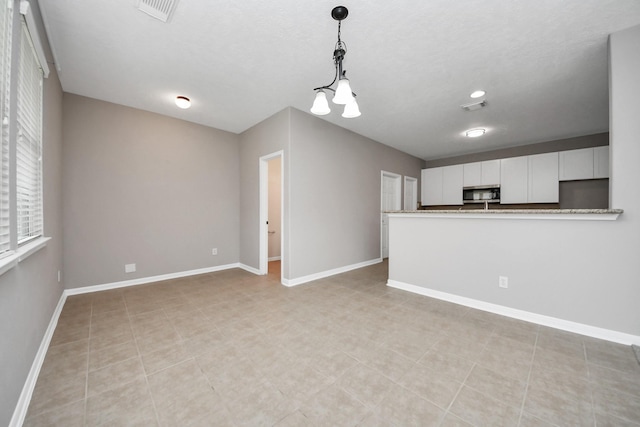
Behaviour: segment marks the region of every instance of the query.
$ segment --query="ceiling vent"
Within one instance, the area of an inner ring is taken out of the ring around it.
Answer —
[[[143,12],[163,22],[167,22],[170,18],[173,11],[178,0],[140,0],[138,5],[138,9]]]
[[[461,105],[461,108],[466,111],[472,111],[480,109],[487,106],[487,102],[486,100],[482,100],[482,101],[472,103],[463,105]]]

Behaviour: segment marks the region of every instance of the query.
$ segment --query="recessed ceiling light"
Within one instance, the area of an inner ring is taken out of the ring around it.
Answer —
[[[486,130],[482,128],[478,128],[476,129],[472,129],[465,132],[465,135],[468,137],[472,138],[479,137],[485,134]]]
[[[470,94],[470,97],[473,98],[479,98],[485,95],[486,93],[485,91],[481,90],[477,90]]]
[[[185,109],[189,108],[191,106],[191,102],[190,99],[184,96],[177,96],[175,100],[176,105],[180,108]]]

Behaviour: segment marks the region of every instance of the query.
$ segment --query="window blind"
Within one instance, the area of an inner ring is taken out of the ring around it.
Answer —
[[[9,167],[10,169],[9,156],[10,151],[9,144],[9,127],[10,121],[9,110],[11,48],[11,18],[12,14],[8,2],[0,2],[0,115],[1,125],[0,174],[0,257],[10,251],[11,247],[10,230]]]
[[[18,67],[17,107],[16,111],[17,131],[16,158],[16,179],[17,229],[18,245],[43,234],[42,192],[42,91],[43,73],[26,24],[23,19],[21,31],[20,55]]]

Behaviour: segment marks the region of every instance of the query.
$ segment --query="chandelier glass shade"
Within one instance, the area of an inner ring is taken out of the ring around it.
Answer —
[[[326,93],[322,90],[318,90],[312,107],[310,111],[316,115],[326,115],[330,113],[330,108],[327,100]]]
[[[347,8],[343,6],[337,6],[332,10],[331,15],[334,19],[338,21],[338,40],[335,46],[333,57],[335,69],[335,75],[333,81],[327,85],[315,88],[316,96],[313,105],[310,110],[314,115],[324,115],[329,114],[331,110],[327,100],[326,91],[330,91],[334,93],[332,100],[334,104],[345,105],[342,117],[347,118],[354,118],[361,115],[356,99],[356,95],[352,91],[349,80],[346,77],[346,70],[343,70],[343,61],[347,51],[346,45],[341,39],[341,21],[346,18],[348,14]],[[333,86],[337,81],[337,86],[334,90]]]

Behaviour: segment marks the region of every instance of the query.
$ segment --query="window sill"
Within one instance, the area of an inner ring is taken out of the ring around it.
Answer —
[[[0,276],[11,269],[37,251],[46,246],[51,237],[41,237],[20,247],[14,252],[0,260]]]

